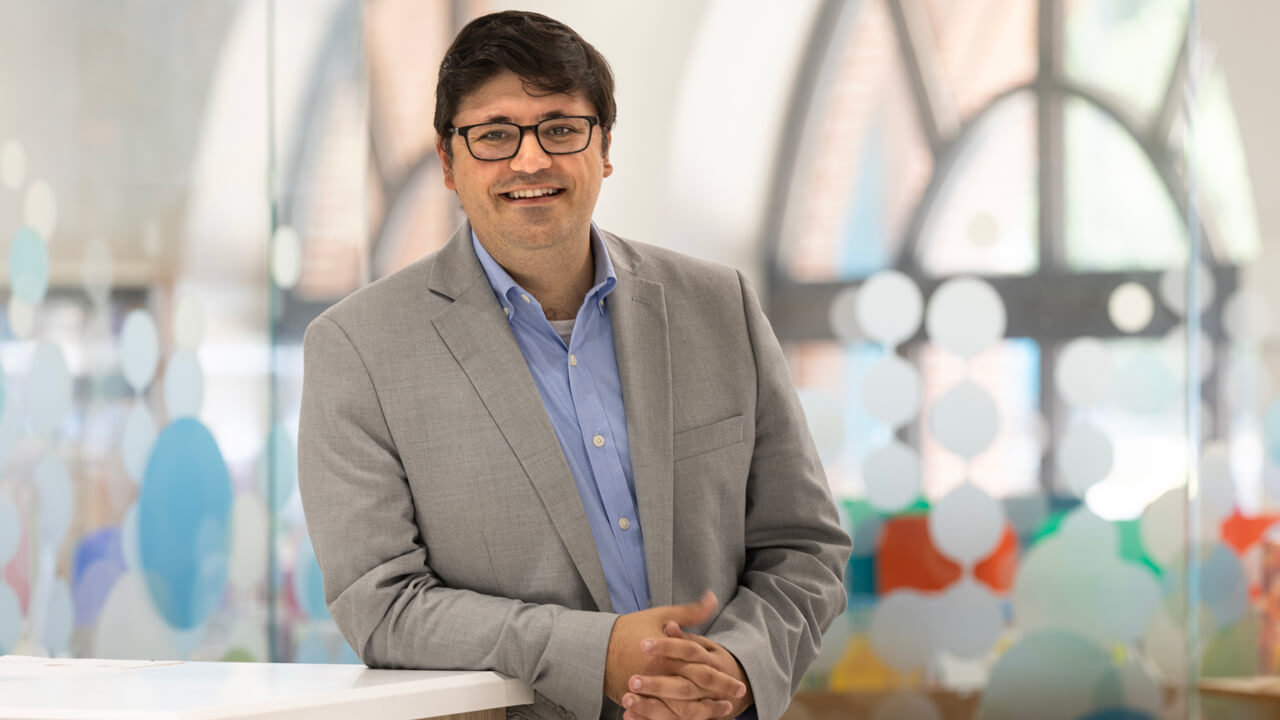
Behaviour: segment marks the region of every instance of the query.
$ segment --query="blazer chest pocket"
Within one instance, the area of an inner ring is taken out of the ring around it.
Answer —
[[[719,421],[676,433],[674,437],[673,457],[676,462],[694,457],[741,442],[743,438],[743,428],[744,420],[742,414]]]

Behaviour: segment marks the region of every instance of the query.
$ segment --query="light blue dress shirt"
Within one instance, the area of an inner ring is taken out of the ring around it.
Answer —
[[[592,225],[591,238],[596,278],[577,314],[568,346],[549,322],[536,298],[518,285],[473,236],[473,248],[503,309],[538,389],[575,482],[599,553],[614,612],[624,614],[649,608],[650,602],[642,529],[638,514],[622,391],[607,300],[618,282],[610,258],[597,229]]]
[[[578,312],[568,346],[550,324],[536,298],[519,286],[472,235],[474,250],[503,309],[543,401],[576,484],[597,547],[614,611],[623,614],[650,608],[650,601],[642,531],[638,514],[621,384],[607,299],[618,282],[608,253],[596,226],[591,226],[591,242],[595,267],[594,283]],[[738,716],[738,720],[757,720],[754,705]]]

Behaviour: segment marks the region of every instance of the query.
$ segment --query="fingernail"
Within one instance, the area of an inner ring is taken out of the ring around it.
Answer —
[[[624,698],[624,703],[623,703],[625,707],[630,708],[634,705],[635,700],[634,696],[628,695]]]
[[[651,640],[644,640],[641,644],[642,650],[647,652],[652,650],[655,646],[655,641]]]
[[[742,697],[745,695],[746,689],[745,685],[740,684],[735,692],[735,697]]]
[[[630,684],[631,689],[636,690],[640,690],[642,686],[642,683],[639,677],[632,677]]]

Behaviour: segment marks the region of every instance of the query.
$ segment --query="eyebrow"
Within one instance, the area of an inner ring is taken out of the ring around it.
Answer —
[[[519,124],[509,116],[505,115],[494,115],[486,119],[474,124],[497,123],[504,123]],[[541,114],[536,122],[540,122],[544,120],[566,117],[568,115],[565,111],[555,110]]]

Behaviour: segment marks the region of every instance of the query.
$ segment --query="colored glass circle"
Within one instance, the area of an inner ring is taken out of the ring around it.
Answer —
[[[17,231],[12,242],[9,261],[10,282],[13,296],[30,306],[35,306],[43,300],[48,289],[50,264],[47,248],[41,235],[32,227],[23,227]]]
[[[121,360],[124,377],[132,389],[137,393],[143,392],[153,381],[159,358],[159,341],[156,326],[149,312],[140,309],[131,311],[126,317],[121,334]]]

